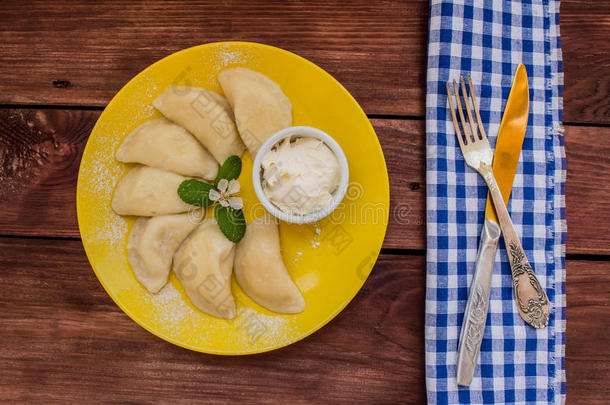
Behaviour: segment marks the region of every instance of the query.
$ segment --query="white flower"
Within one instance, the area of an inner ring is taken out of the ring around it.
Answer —
[[[243,209],[243,200],[239,197],[235,196],[240,190],[240,185],[238,181],[234,179],[229,181],[226,179],[221,179],[218,184],[217,189],[211,189],[209,192],[209,196],[210,200],[217,202],[223,207],[230,207],[236,210]]]

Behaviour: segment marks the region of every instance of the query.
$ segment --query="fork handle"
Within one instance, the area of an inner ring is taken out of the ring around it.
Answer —
[[[510,262],[515,298],[519,314],[527,323],[536,328],[545,328],[548,324],[550,309],[550,303],[546,294],[539,282],[525,254],[495,179],[490,165],[481,164],[482,174],[489,188],[492,199],[503,235]]]
[[[467,386],[471,383],[478,360],[481,345],[484,333],[487,315],[494,263],[499,239],[501,233],[499,224],[486,218],[482,228],[478,253],[472,282],[462,324],[458,347],[457,380],[458,385]]]

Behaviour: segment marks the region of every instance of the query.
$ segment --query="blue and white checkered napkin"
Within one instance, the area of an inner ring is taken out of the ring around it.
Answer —
[[[430,12],[426,108],[427,156],[427,284],[425,318],[426,362],[426,380],[429,404],[564,403],[566,390],[564,361],[565,339],[565,158],[561,125],[563,80],[559,31],[559,1],[547,0],[497,1],[467,1],[431,0]],[[512,282],[507,255],[502,241],[496,258],[488,317],[481,349],[480,362],[470,387],[458,387],[456,383],[456,365],[459,334],[473,272],[484,214],[487,189],[482,178],[465,164],[457,142],[449,112],[445,84],[447,80],[471,73],[490,143],[494,145],[515,70],[520,62],[525,64],[529,76],[530,112],[528,126],[508,208],[527,255],[552,304],[552,312],[548,328],[537,330],[527,325],[519,316],[513,299]]]

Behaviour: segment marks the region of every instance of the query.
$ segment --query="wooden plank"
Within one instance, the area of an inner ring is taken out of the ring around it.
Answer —
[[[220,7],[216,1],[180,2],[150,1],[136,5],[123,2],[76,2],[64,0],[52,2],[27,2],[3,1],[0,6],[0,103],[19,104],[91,105],[102,106],[133,76],[152,63],[178,50],[204,43],[228,40],[242,40],[260,42],[281,47],[302,55],[325,69],[343,83],[362,105],[368,114],[384,114],[424,116],[425,72],[426,61],[428,1],[338,1],[292,2],[259,0],[246,2],[226,1]],[[565,121],[610,123],[610,74],[610,43],[606,40],[610,14],[610,1],[585,2],[564,0],[561,6],[561,26],[565,72]]]
[[[4,151],[0,163],[0,181],[4,184],[0,191],[0,234],[12,235],[79,237],[76,218],[75,199],[77,175],[81,155],[88,136],[99,115],[98,111],[21,109],[17,110],[0,110],[0,150]],[[372,120],[384,147],[389,170],[392,175],[391,190],[391,212],[386,247],[411,247],[417,249],[423,248],[424,212],[423,121]],[[408,154],[410,159],[403,158]]]
[[[230,40],[239,40],[265,43],[289,50],[309,59],[328,71],[344,84],[370,114],[398,114],[423,115],[424,92],[428,1],[422,0],[405,2],[397,1],[374,2],[362,0],[352,2],[334,1],[293,2],[260,0],[254,1],[224,1],[221,6],[217,1],[179,2],[150,1],[136,5],[123,2],[79,2],[66,0],[54,2],[1,2],[0,10],[0,103],[84,105],[104,106],[130,78],[154,62],[178,50],[205,43]]]
[[[424,249],[425,245],[425,134],[425,120],[385,120],[373,119],[372,121],[383,149],[390,180],[390,209],[388,227],[383,247],[391,248]]]
[[[259,355],[228,357],[200,354],[176,347],[148,333],[122,313],[106,294],[92,272],[79,241],[68,241],[0,238],[0,306],[0,396],[4,401],[39,402],[122,402],[170,402],[191,403],[196,400],[219,402],[240,399],[250,402],[313,403],[344,402],[425,403],[423,335],[424,259],[420,256],[382,256],[365,287],[340,315],[321,330],[303,341],[280,350]]]
[[[560,25],[563,54],[563,60],[565,88],[564,97],[564,121],[569,122],[594,123],[610,123],[610,81],[609,77],[610,65],[610,43],[608,39],[608,33],[610,29],[610,1],[561,0]]]
[[[607,307],[610,300],[610,262],[586,261],[567,261],[567,333],[566,350],[567,396],[570,403],[595,404],[607,404],[610,396],[610,386],[607,381],[607,377],[610,373],[610,337],[606,330],[610,322],[610,312]]]
[[[381,403],[425,403],[423,342],[424,304],[424,256],[382,255],[361,292],[335,320],[303,341],[272,353],[232,358],[194,353],[171,345],[145,331],[124,315],[105,293],[89,266],[79,241],[0,238],[0,306],[0,396],[5,400],[60,402],[80,400],[126,402],[136,397],[145,402],[158,400],[186,402],[197,400],[226,401],[233,398],[263,401],[270,398],[285,403],[348,402],[358,401]],[[589,404],[604,403],[610,393],[604,378],[610,373],[610,338],[604,329],[610,321],[607,305],[610,295],[609,262],[585,261],[568,261],[568,321],[567,352],[568,396]]]
[[[567,175],[566,194],[568,237],[567,244],[569,253],[598,254],[610,254],[609,232],[610,226],[610,163],[607,158],[610,154],[610,128],[572,126],[566,126],[566,133]]]
[[[6,235],[21,235],[79,237],[76,219],[76,183],[82,152],[92,128],[99,115],[98,111],[68,110],[0,110],[0,194],[0,233]]]
[[[19,109],[15,110],[0,110],[0,150],[4,151],[0,160],[0,180],[4,186],[0,190],[0,234],[13,235],[79,237],[75,208],[75,188],[80,157],[89,133],[99,115],[97,111],[43,109]],[[566,144],[568,167],[567,202],[568,206],[568,253],[610,254],[610,236],[607,231],[610,227],[610,191],[601,185],[610,178],[610,167],[606,162],[606,156],[610,155],[610,148],[604,139],[610,139],[610,128],[596,127],[566,126]],[[424,120],[372,119],[383,148],[390,177],[391,195],[390,219],[384,248],[425,249],[425,183]],[[589,147],[592,139],[597,141],[596,148]]]

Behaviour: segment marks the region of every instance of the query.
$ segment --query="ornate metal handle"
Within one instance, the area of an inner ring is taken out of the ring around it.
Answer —
[[[500,233],[499,226],[495,221],[485,220],[481,233],[480,244],[475,266],[475,270],[468,300],[462,324],[458,352],[457,375],[457,384],[466,386],[471,383],[477,363],[487,316],[491,284],[494,264]]]
[[[490,166],[482,164],[480,170],[489,187],[492,198],[501,227],[510,261],[516,304],[521,317],[534,328],[545,328],[548,324],[550,309],[550,303],[546,294],[539,282],[524,252],[509,215],[494,177]]]

